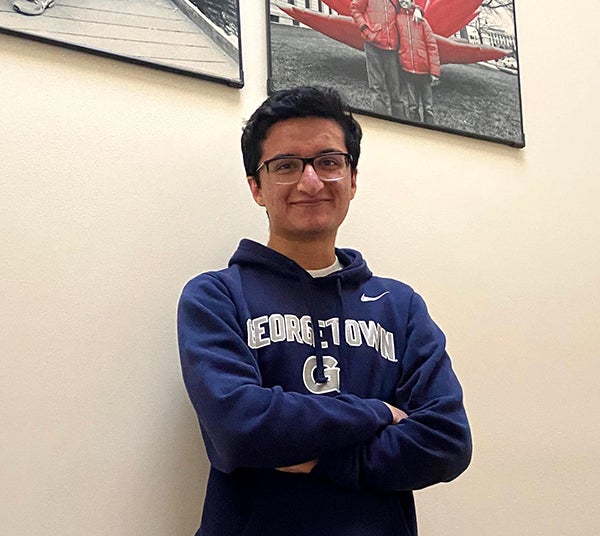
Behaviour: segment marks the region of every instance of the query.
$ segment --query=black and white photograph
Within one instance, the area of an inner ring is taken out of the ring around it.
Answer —
[[[267,0],[268,18],[269,92],[300,85],[328,85],[339,89],[356,112],[384,119],[486,140],[520,148],[525,146],[523,127],[514,1],[510,0],[290,0],[284,1]]]
[[[239,9],[239,0],[0,0],[0,32],[20,36],[131,62],[220,82],[235,87],[243,87]]]

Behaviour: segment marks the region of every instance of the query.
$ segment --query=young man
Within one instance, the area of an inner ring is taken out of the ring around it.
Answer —
[[[421,17],[415,18],[415,12],[420,9],[414,4],[414,0],[400,0],[400,9],[396,19],[400,37],[399,60],[404,73],[408,100],[408,118],[414,121],[421,121],[420,111],[422,107],[423,121],[427,124],[434,124],[433,99],[432,85],[438,83],[441,72],[439,54],[435,37],[427,21]]]
[[[199,275],[184,287],[178,311],[179,344],[185,385],[197,413],[211,466],[199,536],[414,536],[417,532],[412,490],[455,478],[468,466],[471,454],[471,438],[460,387],[445,351],[445,337],[428,315],[424,302],[407,284],[374,276],[357,250],[335,248],[336,233],[356,192],[361,129],[335,90],[300,87],[275,93],[256,110],[242,132],[242,150],[252,198],[267,211],[270,229],[267,246],[243,239],[226,269]]]

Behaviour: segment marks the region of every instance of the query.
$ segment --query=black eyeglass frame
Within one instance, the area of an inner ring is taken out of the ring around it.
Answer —
[[[269,165],[273,162],[278,160],[293,159],[301,160],[303,164],[301,170],[301,174],[303,173],[307,164],[310,164],[314,168],[314,161],[320,158],[330,156],[344,156],[346,160],[347,165],[351,166],[353,159],[351,154],[346,152],[337,151],[335,152],[322,153],[311,157],[302,157],[293,155],[285,156],[280,156],[264,161],[256,168],[255,173],[256,175],[264,167],[269,174]]]

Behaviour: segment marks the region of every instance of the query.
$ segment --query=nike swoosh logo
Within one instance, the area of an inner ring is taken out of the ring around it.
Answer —
[[[361,303],[362,302],[369,302],[376,301],[383,297],[384,296],[390,292],[386,291],[379,295],[374,297],[368,296],[363,293],[360,298]]]

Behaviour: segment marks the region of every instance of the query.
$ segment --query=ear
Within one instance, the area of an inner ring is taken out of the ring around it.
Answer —
[[[353,172],[352,170],[351,179],[351,193],[352,191],[351,199],[353,199],[355,195],[357,187],[357,170],[356,168]]]
[[[260,206],[265,206],[262,194],[262,190],[256,181],[254,177],[250,176],[247,178],[248,184],[255,202]]]

